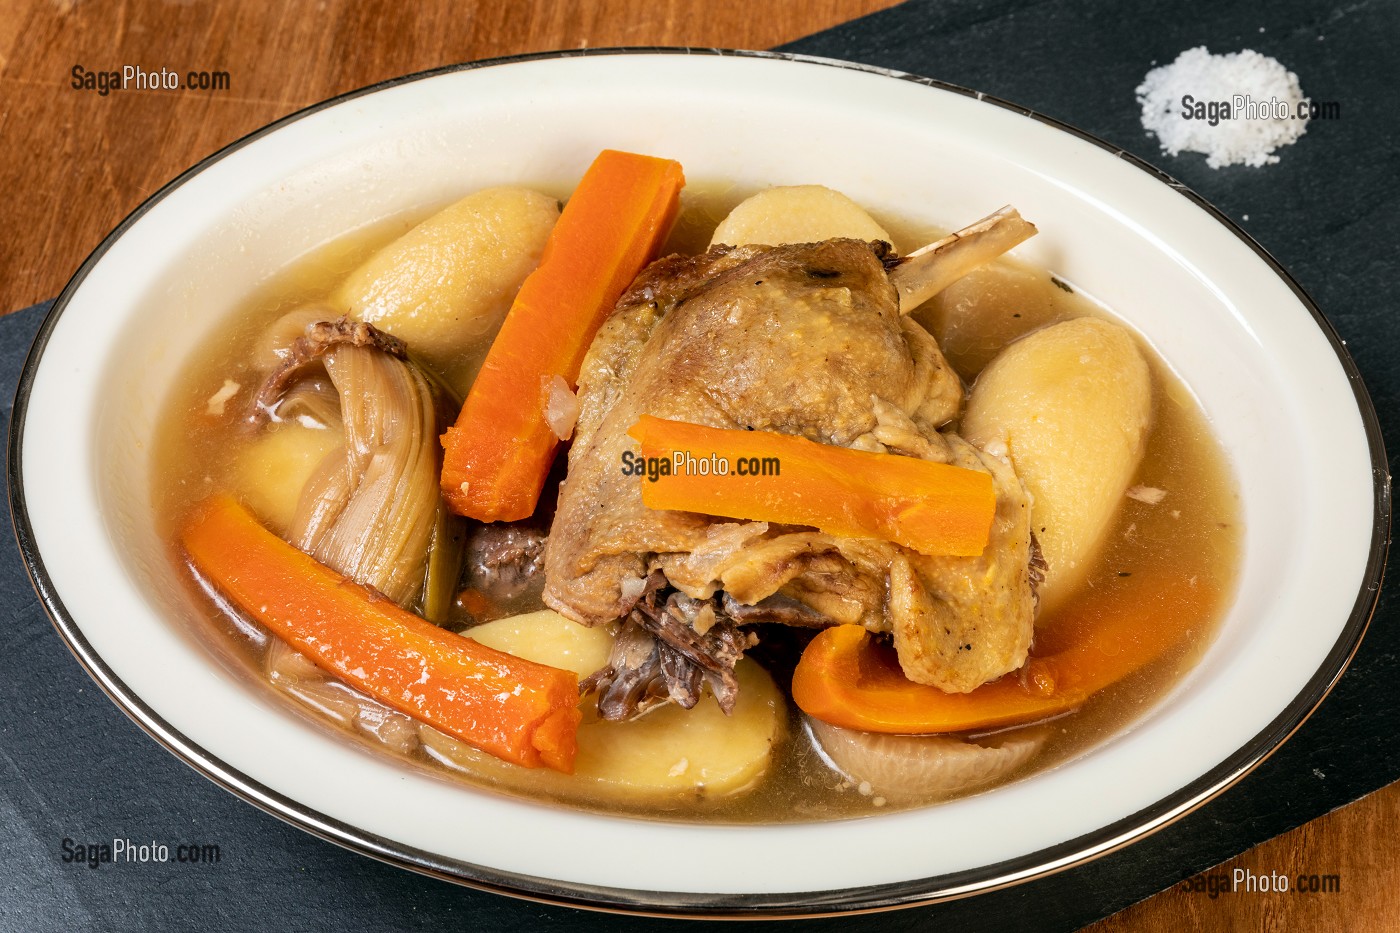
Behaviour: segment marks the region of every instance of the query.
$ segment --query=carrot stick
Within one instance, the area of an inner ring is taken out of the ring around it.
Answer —
[[[1150,571],[1133,575],[1107,591],[1091,595],[1037,638],[1030,661],[1021,669],[966,694],[953,694],[905,679],[892,648],[875,642],[861,626],[846,625],[825,629],[808,645],[793,674],[792,695],[798,706],[813,717],[839,726],[871,732],[925,734],[993,728],[1030,722],[1072,710],[1095,693],[1137,671],[1168,652],[1208,621],[1221,602],[1220,588],[1206,582],[1192,582],[1177,574]]]
[[[905,456],[850,450],[773,432],[721,429],[643,415],[628,433],[641,443],[643,457],[661,459],[658,479],[642,479],[642,502],[650,508],[688,511],[718,516],[812,526],[831,534],[849,537],[873,537],[897,542],[925,554],[972,556],[981,554],[987,543],[997,503],[990,474]]]
[[[502,759],[528,767],[545,766],[572,774],[579,713],[577,675],[505,654],[439,628],[406,611],[376,591],[345,578],[271,533],[234,499],[220,494],[200,505],[182,531],[182,543],[194,567],[242,609],[326,671],[400,711]]]
[[[545,387],[556,374],[575,387],[583,359],[598,329],[626,288],[657,252],[675,220],[684,179],[680,165],[673,161],[606,149],[596,158],[567,203],[548,240],[539,267],[526,279],[489,351],[456,422],[441,438],[446,450],[441,482],[444,496],[454,512],[483,521],[506,521],[526,518],[534,512],[559,441],[544,417]]]

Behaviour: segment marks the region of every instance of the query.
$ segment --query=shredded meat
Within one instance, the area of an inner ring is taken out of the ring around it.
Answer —
[[[627,623],[615,639],[608,665],[579,682],[581,696],[597,691],[597,707],[600,718],[610,721],[626,721],[641,716],[658,706],[670,703],[675,692],[683,697],[698,692],[699,686],[687,682],[674,687],[662,671],[661,654],[662,646],[654,637],[635,625]]]
[[[649,574],[643,594],[633,607],[610,655],[609,664],[581,682],[581,692],[599,691],[598,710],[602,719],[619,720],[633,719],[661,703],[671,702],[689,710],[701,699],[703,686],[708,686],[725,714],[732,712],[739,691],[734,669],[746,650],[757,642],[752,634],[741,631],[734,621],[719,614],[719,599],[695,600],[669,588],[662,572]],[[709,619],[697,627],[697,622],[706,615]]]
[[[779,592],[765,598],[752,605],[741,603],[728,593],[723,593],[723,605],[726,615],[740,624],[761,623],[776,623],[785,625],[822,628],[831,625],[831,618],[815,610],[807,603]]]
[[[467,582],[493,602],[504,603],[517,598],[528,589],[542,567],[547,533],[530,519],[522,522],[476,524],[470,533],[466,545],[466,562]]]

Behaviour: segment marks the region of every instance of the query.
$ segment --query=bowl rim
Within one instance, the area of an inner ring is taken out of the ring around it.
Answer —
[[[1392,510],[1388,463],[1377,413],[1353,359],[1332,324],[1288,271],[1259,243],[1201,195],[1144,159],[1070,124],[1009,101],[945,81],[877,66],[797,53],[693,47],[636,46],[550,51],[488,58],[411,73],[362,87],[308,106],[261,127],[199,160],[146,199],[119,223],[81,264],[46,314],[26,358],[14,397],[7,449],[7,477],[12,523],[22,559],[40,600],[65,644],[100,688],[141,729],[204,777],[271,815],[337,845],[399,867],[488,892],[576,908],[667,917],[787,918],[832,916],[910,907],[973,896],[1054,874],[1106,855],[1164,828],[1228,790],[1267,759],[1295,733],[1330,692],[1355,655],[1377,605],[1389,547]],[[1361,585],[1341,634],[1301,692],[1260,732],[1204,775],[1140,811],[1076,838],[1002,862],[943,876],[813,893],[715,894],[650,891],[562,882],[450,859],[391,840],[330,817],[265,786],[222,761],[165,721],[120,679],[93,648],[61,600],[38,549],[25,498],[21,454],[31,392],[47,343],[68,303],[94,267],[129,228],[172,192],[213,164],[266,135],[320,111],[366,95],[442,75],[522,62],[621,55],[703,55],[798,62],[861,72],[920,84],[1006,109],[1088,142],[1152,176],[1192,202],[1247,245],[1289,288],[1325,336],[1352,389],[1371,458],[1373,505],[1372,535]]]

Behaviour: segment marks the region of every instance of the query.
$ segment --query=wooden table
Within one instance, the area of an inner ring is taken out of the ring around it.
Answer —
[[[14,310],[54,296],[84,257],[127,212],[190,164],[251,130],[312,102],[396,75],[459,61],[530,51],[612,45],[686,45],[767,48],[891,5],[891,0],[808,0],[800,4],[758,0],[610,0],[573,4],[542,0],[446,0],[422,5],[417,17],[405,17],[406,5],[390,0],[361,3],[333,0],[297,5],[270,2],[215,3],[148,0],[85,4],[70,0],[0,0],[0,207],[9,235],[0,259],[0,311]],[[1227,894],[1216,898],[1172,889],[1091,927],[1094,932],[1194,930],[1344,930],[1400,928],[1400,849],[1392,839],[1400,820],[1400,785],[1393,786],[1245,853],[1212,873],[1244,868],[1257,875],[1338,874],[1342,891],[1334,894]],[[124,66],[228,72],[227,91],[98,94],[72,88],[74,65],[93,72]]]

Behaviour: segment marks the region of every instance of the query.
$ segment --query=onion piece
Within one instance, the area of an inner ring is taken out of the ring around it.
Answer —
[[[415,364],[370,346],[343,344],[324,352],[323,363],[338,394],[346,444],[326,457],[303,489],[288,537],[292,543],[349,578],[376,589],[401,606],[410,609],[423,591],[435,543],[460,539],[460,532],[443,526],[441,498],[438,489],[440,447],[437,439],[444,417],[438,390]],[[453,585],[459,564],[446,566],[460,555],[460,547],[447,549],[433,565],[434,591],[429,597],[436,607],[442,602],[441,588]]]
[[[579,400],[562,376],[541,376],[542,405],[545,419],[550,428],[561,442],[571,439],[581,408]]]
[[[304,492],[292,528],[292,542],[327,565],[361,583],[374,587],[402,606],[414,601],[423,584],[428,550],[437,517],[436,434],[437,417],[430,388],[414,366],[369,348],[341,345],[325,355],[326,368],[339,391],[347,444],[337,466],[334,453]]]
[[[301,379],[287,391],[270,416],[269,420],[281,422],[293,422],[309,429],[332,429],[340,432],[342,425],[339,398],[334,386],[325,378]]]
[[[242,387],[238,382],[225,378],[221,388],[212,395],[206,402],[206,413],[211,417],[221,417],[225,414],[226,403],[238,393]]]
[[[295,699],[344,727],[362,731],[386,747],[401,754],[409,754],[419,746],[418,725],[415,720],[328,676],[311,661],[280,638],[272,637],[269,643],[264,663],[267,675],[272,684]]]
[[[1127,497],[1148,505],[1158,505],[1167,495],[1167,491],[1159,488],[1140,485],[1136,485],[1129,488],[1125,493]]]
[[[1012,774],[1032,759],[1043,746],[1049,734],[1047,729],[1021,729],[988,736],[974,741],[953,735],[914,736],[869,733],[836,726],[805,716],[814,741],[832,765],[854,783],[868,785],[872,792],[890,799],[945,798],[979,788]]]
[[[449,510],[444,502],[439,500],[433,532],[429,547],[426,574],[420,601],[419,614],[437,626],[448,622],[457,593],[458,582],[462,575],[462,564],[465,547],[465,529],[462,521]]]

